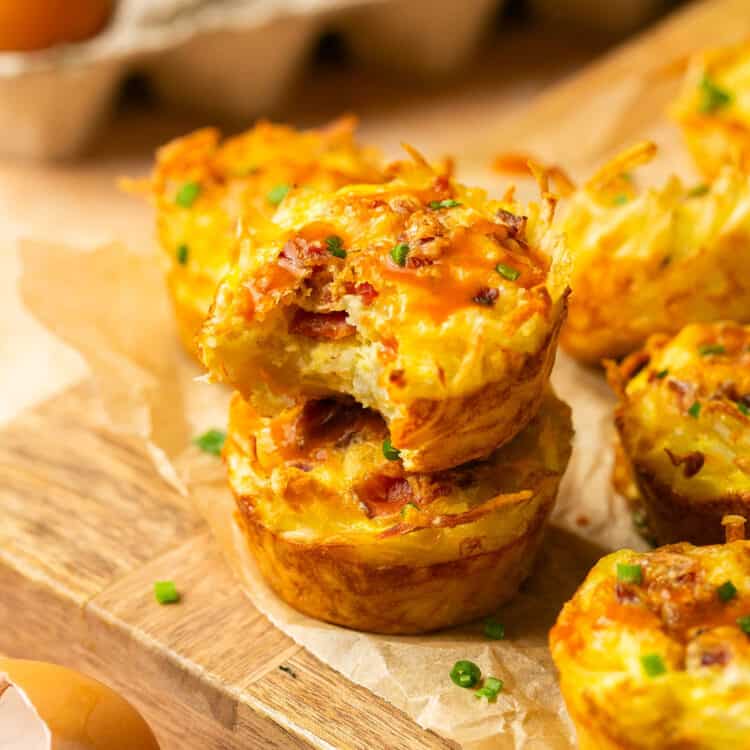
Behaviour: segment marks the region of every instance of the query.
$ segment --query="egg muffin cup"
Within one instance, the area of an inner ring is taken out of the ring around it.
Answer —
[[[390,442],[384,420],[350,400],[311,400],[271,418],[261,416],[237,393],[233,398],[224,455],[244,537],[265,579],[282,599],[305,614],[343,626],[379,633],[419,633],[456,625],[490,613],[514,595],[531,570],[570,453],[572,432],[569,408],[547,390],[538,413],[514,440],[485,460],[431,474],[407,472]]]
[[[484,191],[467,189],[414,154],[414,162],[395,165],[388,183],[346,186],[335,192],[291,191],[274,215],[274,226],[249,227],[241,239],[237,262],[219,287],[216,300],[199,338],[202,359],[213,379],[233,385],[266,417],[307,399],[346,395],[383,415],[407,471],[440,471],[487,455],[521,431],[539,408],[555,355],[557,337],[567,308],[567,260],[562,239],[550,231],[551,204],[530,207],[526,215],[513,203],[488,201]]]
[[[576,728],[580,750],[723,750],[750,747],[750,542],[740,538],[725,544],[702,547],[681,543],[642,553],[624,549],[601,559],[562,611],[550,635],[550,650],[560,674],[561,691]]]
[[[686,326],[674,339],[662,334],[651,337],[644,349],[631,355],[619,365],[609,362],[608,379],[619,397],[615,420],[621,442],[619,476],[621,489],[629,484],[621,479],[629,474],[635,480],[628,493],[632,502],[644,509],[648,528],[660,544],[687,540],[697,544],[717,543],[723,536],[721,518],[727,513],[750,517],[750,327],[725,322]]]
[[[699,169],[707,178],[712,179],[718,175],[725,164],[731,163],[750,173],[750,107],[747,102],[750,91],[750,41],[736,45],[704,52],[694,58],[689,66],[681,93],[671,108],[671,114],[680,126],[687,146]]]
[[[635,187],[631,170],[655,156],[654,144],[644,143],[636,145],[604,166],[587,184],[572,194],[558,228],[565,233],[573,264],[569,313],[560,338],[562,347],[580,362],[597,365],[605,358],[622,358],[644,345],[649,336],[656,333],[675,333],[689,323],[730,319],[750,323],[750,276],[746,270],[750,239],[750,176],[731,166],[724,167],[712,185],[685,186],[677,177],[672,177],[662,186],[641,191]]]
[[[243,220],[262,224],[270,220],[287,191],[307,186],[329,191],[353,182],[377,182],[383,178],[381,160],[375,150],[359,146],[354,139],[355,118],[349,117],[338,120],[323,128],[306,131],[262,121],[249,131],[222,141],[216,129],[203,129],[169,143],[159,150],[149,189],[157,210],[157,231],[167,267],[167,282],[182,342],[189,353],[197,354],[195,337],[210,308],[218,283],[229,268],[236,241],[237,227]]]

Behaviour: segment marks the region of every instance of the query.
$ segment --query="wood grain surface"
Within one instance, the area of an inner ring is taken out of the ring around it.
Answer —
[[[294,644],[253,608],[228,571],[202,522],[185,507],[182,498],[157,477],[148,457],[131,442],[101,429],[93,417],[98,404],[90,386],[82,384],[21,415],[0,432],[0,650],[21,657],[56,661],[100,677],[124,692],[145,714],[165,748],[374,748],[449,748],[451,744],[417,727],[412,721],[362,688],[350,684]],[[153,581],[178,576],[183,597],[180,607],[154,606]]]
[[[160,480],[139,445],[98,427],[96,395],[84,381],[22,412],[0,430],[0,650],[13,656],[56,661],[91,673],[118,687],[145,715],[165,748],[212,750],[239,748],[450,748],[451,742],[423,730],[401,712],[327,668],[270,625],[241,593],[202,522],[192,514],[181,497]],[[521,144],[553,159],[567,155],[573,167],[588,168],[603,155],[633,139],[663,115],[664,102],[674,93],[679,73],[671,64],[698,47],[732,40],[750,32],[748,0],[721,0],[694,4],[614,54],[546,94],[520,114],[484,129],[476,138],[472,123],[450,112],[462,98],[444,102],[445,119],[432,124],[434,143],[461,153],[476,165],[487,165],[493,153]],[[34,192],[42,179],[49,189],[66,189],[65,170],[7,166],[2,174],[13,176],[20,196]],[[185,597],[179,607],[154,607],[152,581],[178,576]],[[617,127],[600,133],[592,124],[607,106],[623,107],[632,114]],[[472,111],[498,114],[506,108],[496,95],[483,90]],[[35,213],[19,200],[17,219],[49,227],[50,207]],[[126,234],[138,222],[123,200],[115,226]],[[44,383],[43,367],[59,360],[26,359],[28,376]],[[90,206],[97,206],[96,182],[89,182]],[[12,372],[12,346],[1,351]],[[382,141],[395,139],[392,120]],[[89,228],[102,228],[94,209]],[[623,99],[608,100],[618,90]]]

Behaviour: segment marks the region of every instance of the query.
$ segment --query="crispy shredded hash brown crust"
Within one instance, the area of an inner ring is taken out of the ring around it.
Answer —
[[[347,186],[335,192],[291,191],[274,217],[276,227],[250,228],[242,237],[238,261],[220,286],[214,306],[199,338],[203,361],[214,378],[235,387],[266,416],[303,399],[346,394],[383,415],[408,470],[433,472],[484,456],[519,432],[538,409],[551,368],[567,298],[567,263],[561,240],[550,232],[551,200],[542,210],[532,205],[525,216],[517,205],[489,201],[483,191],[466,188],[415,155],[415,162],[394,165],[392,180],[384,184]]]
[[[697,544],[715,543],[722,539],[721,517],[728,512],[750,518],[750,327],[731,323],[689,325],[672,339],[664,335],[652,336],[644,349],[628,357],[620,366],[609,363],[609,380],[621,399],[614,415],[622,446],[622,459],[630,468],[643,500],[649,526],[659,543],[687,540]]]
[[[333,190],[353,182],[377,182],[384,178],[380,158],[374,150],[357,145],[354,139],[355,118],[343,118],[321,129],[301,131],[282,125],[261,122],[249,131],[222,141],[216,129],[203,129],[169,143],[159,150],[149,189],[156,204],[158,236],[168,265],[168,285],[184,344],[189,351],[195,352],[195,336],[208,311],[219,281],[227,271],[236,240],[237,226],[241,220],[263,222],[272,218],[285,187]],[[193,201],[178,202],[179,191],[193,182],[199,190]]]
[[[742,323],[750,322],[750,274],[746,271],[750,249],[750,177],[727,165],[711,186],[686,187],[674,176],[662,188],[640,191],[634,186],[630,169],[653,156],[654,145],[646,143],[636,146],[603,167],[585,186],[574,194],[566,210],[559,229],[566,234],[573,261],[572,290],[568,318],[561,335],[561,345],[576,359],[597,365],[603,358],[619,358],[641,347],[651,333],[675,333],[688,323],[731,319]]]
[[[577,729],[580,750],[724,750],[750,747],[750,637],[742,628],[740,619],[750,615],[750,541],[737,541],[724,545],[694,547],[684,542],[643,554],[623,549],[600,560],[565,607],[550,635],[551,652],[559,671],[563,696]],[[618,580],[618,565],[640,566],[641,583]]]
[[[342,625],[375,632],[404,633],[428,631],[467,621],[488,613],[515,594],[519,583],[528,575],[570,453],[572,432],[569,408],[548,392],[541,408],[521,434],[486,460],[431,474],[406,472],[401,461],[387,459],[382,446],[388,432],[381,417],[351,401],[311,400],[273,418],[261,417],[237,393],[232,401],[225,459],[247,542],[265,578],[283,599],[306,614]]]
[[[699,169],[709,179],[714,178],[725,164],[732,163],[750,173],[750,41],[739,45],[705,52],[695,57],[688,69],[681,94],[672,107],[672,114],[681,127],[687,145]]]

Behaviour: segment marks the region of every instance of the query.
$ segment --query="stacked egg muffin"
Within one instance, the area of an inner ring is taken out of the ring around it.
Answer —
[[[548,383],[568,295],[566,248],[550,228],[552,201],[523,210],[511,199],[496,201],[453,180],[449,166],[434,168],[414,152],[409,161],[384,167],[371,160],[347,184],[289,183],[270,217],[251,209],[238,211],[232,250],[222,253],[223,272],[212,306],[195,342],[211,378],[235,388],[224,453],[245,539],[267,581],[288,603],[311,616],[359,629],[393,633],[430,631],[486,615],[512,596],[531,569],[570,454],[572,429],[568,407],[556,398]],[[173,204],[181,188],[173,173],[162,185],[161,200]],[[190,231],[161,233],[172,256]],[[194,209],[213,214],[210,196],[200,196]],[[284,156],[294,160],[294,146]]]

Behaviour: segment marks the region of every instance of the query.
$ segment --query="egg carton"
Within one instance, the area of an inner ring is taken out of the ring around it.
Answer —
[[[207,117],[246,122],[276,110],[323,32],[331,30],[341,33],[358,60],[392,69],[395,75],[431,77],[457,69],[469,58],[481,36],[501,10],[507,0],[264,0],[118,0],[113,18],[105,30],[87,42],[28,53],[0,52],[0,154],[57,159],[81,153],[100,122],[110,111],[121,81],[131,73],[146,74],[156,92],[169,103],[199,111]],[[596,0],[526,0],[535,14],[558,23],[562,13],[566,19],[625,31],[674,0],[617,0],[604,4]]]
[[[190,107],[213,117],[243,121],[274,111],[322,33],[331,29],[343,34],[351,51],[361,60],[394,69],[400,74],[430,76],[454,69],[469,57],[482,33],[505,0],[345,0],[120,0],[108,28],[87,42],[28,53],[0,53],[0,153],[26,157],[59,158],[72,156],[83,150],[97,126],[109,112],[121,81],[132,72],[146,74],[156,92],[167,102]]]

